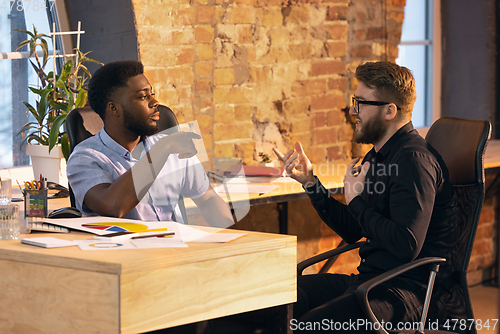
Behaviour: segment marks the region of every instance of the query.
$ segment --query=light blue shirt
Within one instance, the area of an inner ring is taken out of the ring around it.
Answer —
[[[75,196],[76,207],[84,214],[94,214],[91,210],[82,203],[88,190],[99,184],[111,183],[129,170],[164,134],[159,134],[145,138],[144,142],[140,142],[133,154],[113,140],[103,129],[94,136],[83,141],[76,146],[68,161],[67,170],[68,179]],[[177,154],[170,156],[150,188],[138,205],[123,217],[124,218],[152,221],[165,221],[182,220],[178,206],[179,194],[186,197],[197,198],[203,195],[208,189],[209,181],[203,167],[196,156],[186,159],[179,159]]]

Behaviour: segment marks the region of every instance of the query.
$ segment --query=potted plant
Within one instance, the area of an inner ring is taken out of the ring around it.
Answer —
[[[34,55],[35,62],[29,60],[41,83],[37,87],[29,86],[28,90],[37,96],[36,106],[24,101],[27,111],[36,119],[25,124],[18,134],[24,137],[21,145],[27,144],[27,154],[31,156],[35,176],[42,174],[50,180],[59,183],[66,183],[65,176],[65,163],[69,157],[70,149],[68,136],[63,126],[65,123],[68,112],[75,108],[79,108],[85,106],[87,102],[87,81],[91,75],[84,63],[88,62],[101,63],[93,59],[87,57],[88,52],[84,54],[76,48],[76,60],[69,59],[64,64],[59,74],[55,75],[53,71],[45,73],[48,56],[48,47],[47,40],[50,36],[38,33],[34,26],[32,32],[21,29],[13,30],[27,34],[29,38],[18,45],[18,49],[25,45],[29,45],[30,57]],[[58,159],[51,162],[52,166],[43,171],[39,167],[41,161],[40,156],[48,155],[48,159]],[[43,55],[42,61],[36,52],[39,47]],[[54,175],[58,171],[64,182],[59,182],[61,178]],[[35,143],[40,145],[31,145]]]
[[[274,167],[275,167],[275,165],[273,161],[271,159],[269,155],[263,152],[259,152],[259,154],[258,154],[261,160],[258,164],[259,166]]]

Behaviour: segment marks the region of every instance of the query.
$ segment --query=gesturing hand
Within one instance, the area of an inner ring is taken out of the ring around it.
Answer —
[[[275,148],[272,149],[276,155],[284,164],[285,170],[288,176],[294,179],[306,187],[312,186],[317,182],[313,175],[313,168],[311,163],[303,151],[303,148],[300,142],[295,142],[295,149],[290,150],[284,156],[280,151]]]
[[[344,191],[346,203],[349,204],[352,199],[357,196],[361,194],[364,188],[366,175],[371,164],[367,161],[361,166],[354,167],[361,158],[356,158],[349,164],[344,178]]]
[[[201,139],[201,136],[193,132],[177,132],[164,137],[164,139],[170,154],[179,154],[179,159],[189,158],[196,155],[197,151],[193,142],[194,139]]]

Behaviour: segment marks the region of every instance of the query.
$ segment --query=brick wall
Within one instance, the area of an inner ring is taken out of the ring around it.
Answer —
[[[258,153],[263,152],[274,158],[270,148],[277,147],[283,151],[289,150],[295,141],[301,141],[311,160],[317,163],[335,159],[344,159],[359,155],[368,149],[352,145],[352,128],[347,111],[356,83],[352,76],[356,66],[368,60],[395,59],[403,22],[405,1],[389,0],[385,3],[373,0],[165,0],[133,0],[138,38],[140,60],[144,63],[147,77],[155,88],[160,102],[171,107],[181,122],[197,120],[209,155],[216,158],[236,158],[249,165],[259,163]],[[308,200],[292,202],[289,211],[289,231],[299,236],[298,261],[330,248],[340,243],[340,238],[321,222]],[[252,209],[249,215],[236,227],[277,232],[277,221],[276,204]],[[357,259],[342,261],[334,269],[346,272],[355,270]]]
[[[301,141],[313,162],[352,157],[352,128],[344,113],[355,85],[351,71],[363,61],[378,59],[395,59],[401,31],[404,1],[389,1],[385,4],[370,0],[270,0],[235,0],[155,1],[133,0],[137,29],[140,58],[146,68],[146,74],[156,89],[161,102],[171,106],[181,121],[198,120],[210,156],[220,158],[238,158],[246,164],[254,165],[259,162],[258,153],[263,152],[274,157],[270,149],[275,146],[287,151],[295,141]]]
[[[358,65],[370,60],[396,60],[406,0],[137,0],[132,0],[135,15],[140,59],[145,65],[146,74],[155,88],[160,102],[171,107],[181,122],[197,120],[209,155],[215,158],[236,158],[249,165],[259,163],[259,153],[263,152],[274,158],[271,148],[276,147],[283,151],[290,150],[294,141],[301,141],[311,160],[315,163],[363,155],[370,147],[351,144],[352,128],[347,110],[357,83],[352,74]],[[299,260],[336,246],[341,240],[321,222],[308,200],[291,202],[289,213],[289,231],[299,237]],[[486,203],[470,268],[478,278],[492,262],[494,203]],[[250,213],[237,227],[242,228],[277,232],[277,211],[275,204],[253,208]],[[353,272],[359,259],[350,256],[346,259],[340,259],[333,271]]]

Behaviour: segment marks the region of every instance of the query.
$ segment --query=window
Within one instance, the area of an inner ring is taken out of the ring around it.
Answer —
[[[28,59],[8,59],[7,53],[15,51],[18,43],[26,39],[26,35],[18,32],[10,33],[15,29],[24,29],[32,32],[34,25],[38,32],[48,34],[50,30],[49,25],[49,15],[55,18],[55,2],[47,0],[43,1],[32,0],[28,1],[0,0],[0,52],[2,52],[0,59],[0,90],[2,98],[0,102],[0,168],[7,168],[15,166],[29,165],[30,161],[24,150],[20,150],[21,137],[16,135],[28,120],[28,116],[23,101],[27,101],[31,104],[35,104],[34,96],[28,94],[27,85],[37,85],[37,77]],[[54,70],[50,61],[46,68],[47,72]],[[18,51],[29,50],[25,48]],[[50,43],[48,49],[52,49]]]
[[[405,17],[402,30],[401,41],[399,45],[399,56],[396,62],[401,65],[408,67],[412,72],[415,78],[417,89],[417,99],[413,111],[413,123],[416,128],[429,127],[433,121],[439,117],[440,83],[440,31],[438,22],[439,16],[433,14],[439,14],[439,0],[407,0],[405,8]]]

